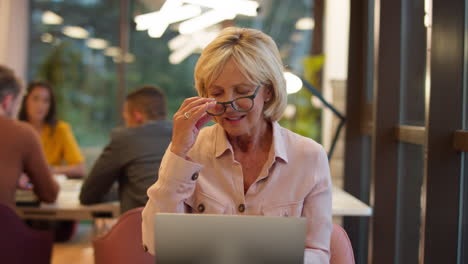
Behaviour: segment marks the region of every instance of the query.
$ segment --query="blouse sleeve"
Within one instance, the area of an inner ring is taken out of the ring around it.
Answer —
[[[71,127],[67,123],[63,123],[61,127],[62,138],[64,142],[63,143],[64,148],[63,151],[63,158],[68,165],[72,165],[80,163],[84,161],[84,158],[80,150],[72,131]]]
[[[315,183],[312,189],[305,199],[303,211],[303,216],[307,217],[307,225],[306,246],[304,263],[318,263],[322,264],[329,263],[330,242],[332,229],[332,193],[330,173],[327,155],[323,149],[321,149],[315,163],[315,171],[314,175]]]
[[[183,202],[194,193],[196,182],[198,178],[198,173],[202,168],[203,165],[186,160],[171,152],[169,146],[162,160],[159,172],[159,178],[154,185],[149,188],[147,192],[149,199],[142,213],[142,237],[144,248],[154,255],[154,215],[157,213],[186,213],[186,209]]]

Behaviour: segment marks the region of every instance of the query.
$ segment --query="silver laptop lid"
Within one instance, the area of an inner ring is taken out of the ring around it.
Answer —
[[[306,218],[290,217],[248,216],[220,215],[178,214],[158,213],[155,217],[155,247],[156,263],[160,264],[175,263],[231,264],[268,263],[303,263],[306,232]]]

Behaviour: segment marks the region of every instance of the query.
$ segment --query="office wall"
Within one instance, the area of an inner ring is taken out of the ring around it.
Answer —
[[[0,64],[6,65],[14,70],[18,76],[26,81],[28,40],[29,10],[28,6],[30,1],[24,0],[0,0]]]

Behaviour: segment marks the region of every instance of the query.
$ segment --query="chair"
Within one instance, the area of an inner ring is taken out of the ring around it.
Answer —
[[[47,231],[40,231],[29,228],[17,214],[8,206],[0,204],[0,217],[1,221],[0,230],[0,261],[3,263],[10,263],[14,264],[33,263],[43,264],[50,263],[52,251],[53,239],[53,234]]]
[[[110,263],[115,264],[124,264],[133,263],[146,264],[144,263],[153,264],[155,263],[154,256],[144,251],[142,244],[142,235],[141,226],[142,220],[141,213],[144,207],[140,207],[128,211],[119,217],[117,222],[108,233],[98,238],[93,241],[95,264],[106,264]]]
[[[331,237],[330,250],[331,256],[330,260],[330,264],[354,264],[355,262],[352,246],[348,236],[345,230],[340,226],[336,224],[333,224],[333,228]]]

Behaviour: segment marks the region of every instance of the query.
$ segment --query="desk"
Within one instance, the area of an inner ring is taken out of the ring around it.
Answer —
[[[79,195],[82,184],[82,180],[68,179],[69,180],[59,181],[60,187],[60,191],[56,202],[51,204],[41,203],[40,206],[17,206],[16,209],[18,215],[23,218],[32,219],[47,219],[80,220],[93,220],[96,218],[117,218],[120,213],[120,209],[119,202],[100,203],[95,205],[86,206],[79,203]]]
[[[16,210],[19,216],[23,218],[34,219],[58,219],[91,220],[100,217],[113,218],[117,218],[120,212],[119,203],[115,202],[102,203],[88,206],[81,205],[78,198],[82,183],[82,180],[73,180],[71,179],[60,182],[60,192],[57,201],[51,204],[41,203],[40,206],[18,206]],[[343,190],[334,186],[332,190],[332,212],[333,216],[372,216],[372,209],[367,205]]]
[[[372,209],[367,205],[355,197],[341,189],[337,187],[333,186],[332,197],[332,210],[333,216],[372,216]]]

